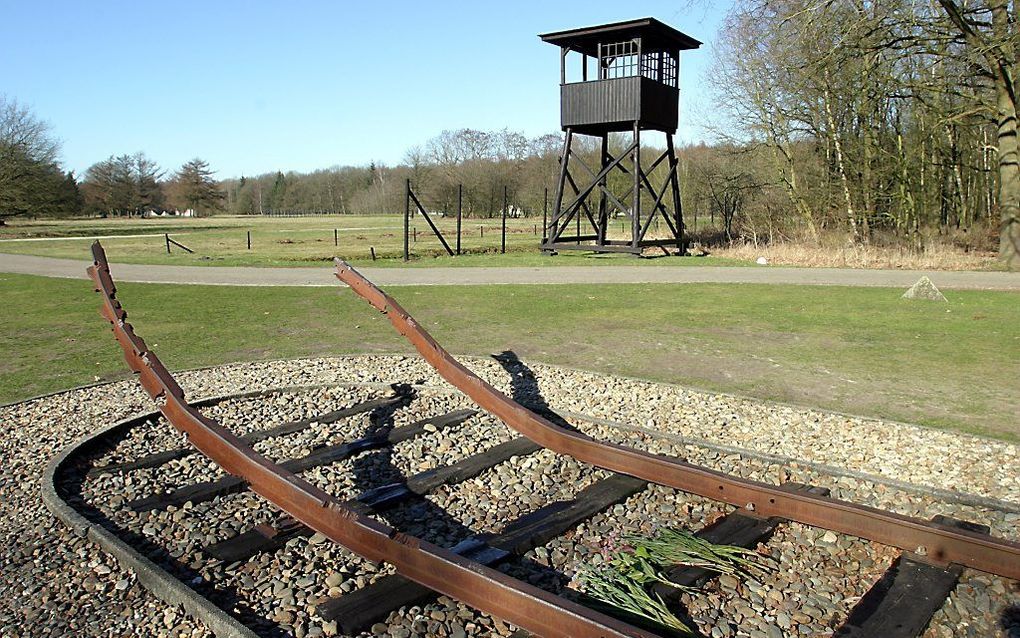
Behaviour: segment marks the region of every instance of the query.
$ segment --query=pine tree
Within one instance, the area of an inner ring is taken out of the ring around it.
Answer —
[[[140,213],[149,210],[163,210],[165,203],[165,196],[161,185],[159,181],[164,173],[155,162],[147,158],[144,154],[140,152],[131,157],[134,167],[136,194],[135,210]]]
[[[84,209],[84,200],[83,196],[73,172],[69,171],[64,174],[64,176],[58,187],[55,205],[56,214],[63,216],[71,216],[80,215]]]
[[[288,186],[286,178],[282,172],[278,171],[276,176],[268,198],[268,204],[271,211],[278,211],[281,209]]]
[[[218,183],[213,177],[214,172],[209,168],[209,164],[200,158],[195,158],[182,166],[176,174],[175,179],[177,183],[179,196],[187,209],[191,209],[197,212],[207,213],[220,209],[225,196]]]
[[[0,225],[4,224],[4,218],[20,215],[49,215],[57,212],[54,205],[58,197],[63,175],[57,160],[59,144],[53,137],[48,124],[34,116],[29,110],[0,94]]]

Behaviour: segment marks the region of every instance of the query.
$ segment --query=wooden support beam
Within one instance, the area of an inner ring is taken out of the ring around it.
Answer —
[[[307,429],[314,423],[329,424],[360,414],[383,408],[396,408],[406,403],[409,399],[409,394],[399,393],[397,395],[369,400],[348,407],[310,418],[285,423],[272,427],[252,432],[240,437],[245,442],[254,443],[274,437],[287,435]],[[170,461],[185,457],[196,452],[193,448],[177,448],[145,456],[135,460],[91,468],[86,475],[91,476],[115,472],[126,472],[144,468],[156,467]]]
[[[899,557],[853,608],[845,624],[836,631],[835,636],[841,638],[916,638],[924,632],[935,613],[940,610],[957,584],[963,569],[958,565],[941,566],[928,563],[921,557],[904,554]],[[989,527],[938,516],[932,520],[937,523],[984,534],[989,534]]]
[[[330,464],[348,458],[364,451],[398,443],[420,435],[429,424],[435,427],[449,427],[458,425],[476,413],[472,410],[461,410],[436,418],[424,419],[407,425],[340,444],[321,447],[304,456],[282,462],[280,466],[293,473],[299,473],[314,467]],[[217,479],[185,486],[166,494],[155,494],[128,502],[125,506],[137,512],[166,508],[171,505],[181,506],[188,502],[196,503],[208,501],[219,496],[246,489],[248,483],[240,476],[226,475]]]
[[[497,536],[473,536],[453,547],[453,551],[484,565],[493,565],[515,554],[521,555],[575,527],[578,523],[644,489],[647,482],[620,474],[615,474],[584,489],[572,499],[549,504],[508,524]],[[384,577],[361,589],[330,600],[318,606],[317,613],[326,620],[336,620],[343,633],[352,634],[362,630],[402,606],[416,604],[436,595],[433,591],[402,576],[396,574]]]

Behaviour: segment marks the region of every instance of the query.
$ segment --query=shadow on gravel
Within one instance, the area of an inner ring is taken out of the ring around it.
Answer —
[[[373,512],[401,531],[424,539],[441,546],[448,547],[471,535],[472,531],[447,512],[426,498],[419,496],[412,496],[406,500]],[[391,445],[356,456],[352,462],[355,491],[360,494],[386,485],[405,482],[407,478],[393,460],[394,449]],[[411,400],[394,407],[372,413],[372,436],[387,436],[394,428],[393,417],[397,410],[409,404]],[[455,433],[442,430],[444,436],[455,436]],[[424,469],[411,467],[412,474]]]
[[[525,581],[590,608],[596,609],[631,624],[657,633],[662,636],[686,636],[696,638],[705,638],[683,606],[672,607],[671,611],[682,621],[692,629],[692,633],[686,634],[675,633],[659,625],[616,608],[609,608],[603,603],[567,586],[572,579],[553,567],[528,559],[519,559],[505,571]],[[510,376],[513,400],[559,426],[569,430],[578,430],[551,408],[541,392],[536,375],[513,351],[508,350],[492,356]]]
[[[537,378],[532,370],[520,360],[516,353],[511,350],[507,350],[491,356],[497,361],[511,377],[511,398],[516,402],[526,407],[562,428],[576,431],[577,429],[551,408],[541,393]]]
[[[176,559],[162,547],[145,536],[123,528],[82,497],[85,474],[96,459],[117,446],[128,431],[119,438],[104,441],[104,448],[86,451],[57,478],[60,495],[82,515],[109,530],[158,565],[265,638],[281,638],[292,635],[290,631],[249,606],[236,589],[217,581],[209,581],[188,564],[187,555]],[[472,536],[481,536],[484,540],[488,535],[477,533],[450,513],[426,498],[414,496],[379,513],[380,517],[401,531],[444,547],[450,547]],[[589,607],[601,608],[597,602],[568,587],[571,579],[563,570],[545,563],[554,562],[544,556],[539,560],[514,555],[496,568],[526,582]],[[354,492],[361,493],[389,484],[405,482],[407,478],[394,461],[394,451],[391,446],[363,453],[352,458]],[[564,428],[574,428],[551,409],[540,392],[535,374],[512,352],[508,351],[494,357],[512,376],[513,398]],[[373,410],[368,416],[373,434],[384,435],[395,428],[394,418],[397,411],[412,403],[415,395],[409,386],[393,387],[405,400]],[[661,627],[651,627],[640,619],[612,613],[621,619],[668,636]],[[207,505],[209,514],[214,515],[216,500]],[[422,471],[425,467],[409,467],[410,474]],[[456,437],[456,431],[452,430],[442,436]]]
[[[1020,604],[1012,604],[1004,609],[1000,617],[999,624],[1004,633],[1002,638],[1020,638]]]

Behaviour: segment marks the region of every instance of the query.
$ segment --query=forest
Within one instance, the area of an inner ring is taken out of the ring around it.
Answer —
[[[690,236],[704,243],[724,242],[893,245],[921,252],[943,244],[966,250],[997,251],[1003,263],[1016,267],[1020,242],[1020,167],[1018,163],[1016,95],[1020,48],[1016,1],[894,0],[862,1],[751,0],[735,4],[712,48],[712,144],[678,145],[684,219]],[[149,209],[194,210],[201,214],[269,215],[286,213],[373,214],[402,212],[406,179],[429,209],[452,213],[460,195],[465,216],[498,216],[506,189],[515,213],[540,216],[555,180],[562,141],[558,132],[531,138],[509,128],[497,131],[451,130],[407,149],[400,163],[329,167],[309,173],[284,171],[217,180],[208,164],[198,158],[171,172],[160,168],[142,152],[107,158],[76,177],[60,169],[44,126],[14,100],[4,99],[0,129],[0,215],[135,214]],[[40,143],[27,146],[17,140],[9,120],[19,121]]]

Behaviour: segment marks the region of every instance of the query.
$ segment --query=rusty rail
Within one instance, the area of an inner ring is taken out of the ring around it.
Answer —
[[[659,456],[617,444],[599,442],[583,434],[560,427],[515,402],[476,375],[456,360],[394,300],[344,261],[336,259],[336,276],[376,309],[384,313],[399,333],[405,336],[424,358],[440,375],[513,429],[549,449],[597,466],[740,507],[760,517],[778,517],[863,538],[926,556],[926,560],[942,564],[953,563],[1020,580],[1020,543],[814,494],[786,492],[771,484],[736,477],[694,465],[678,459]]]
[[[652,634],[518,580],[415,537],[403,534],[369,517],[351,511],[331,495],[266,459],[248,444],[215,421],[204,416],[186,403],[184,392],[127,321],[127,314],[118,301],[105,253],[98,241],[92,245],[94,264],[87,270],[103,300],[101,314],[109,321],[129,367],[139,375],[140,382],[170,423],[185,434],[193,445],[229,473],[245,478],[251,489],[302,522],[367,559],[391,563],[406,577],[535,633],[551,637],[634,637],[655,638]]]

